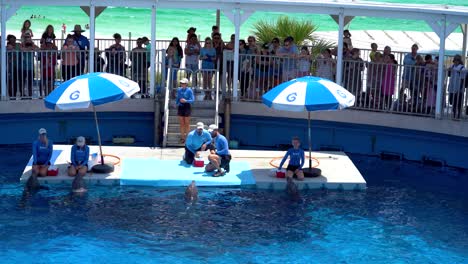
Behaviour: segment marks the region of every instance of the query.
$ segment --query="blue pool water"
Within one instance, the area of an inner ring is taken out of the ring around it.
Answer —
[[[418,163],[383,161],[377,158],[359,155],[350,155],[368,182],[368,189],[362,192],[312,191],[302,193],[302,202],[297,203],[288,199],[284,192],[232,189],[200,188],[200,198],[198,204],[190,205],[183,202],[183,189],[166,189],[122,187],[91,187],[87,197],[71,197],[67,186],[55,187],[48,191],[42,191],[26,203],[20,203],[22,187],[17,180],[29,155],[29,146],[0,147],[0,256],[1,263],[296,263],[468,263],[468,174],[463,171],[422,166]]]

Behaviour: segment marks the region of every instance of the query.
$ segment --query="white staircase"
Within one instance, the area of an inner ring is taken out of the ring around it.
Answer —
[[[211,124],[218,124],[218,121],[216,119],[217,113],[216,100],[204,101],[200,100],[196,100],[192,105],[191,117],[190,124],[190,131],[194,130],[197,122],[204,122],[206,129]],[[180,138],[180,131],[179,122],[177,114],[177,109],[173,101],[171,103],[168,110],[167,127],[167,131],[166,135],[165,146],[172,147],[183,147],[184,145],[179,142]]]

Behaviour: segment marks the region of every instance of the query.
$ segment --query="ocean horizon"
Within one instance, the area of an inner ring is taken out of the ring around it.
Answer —
[[[30,19],[32,24],[31,28],[35,38],[40,38],[47,25],[52,24],[59,39],[62,25],[66,24],[68,34],[76,23],[83,27],[90,22],[88,16],[78,7],[48,6],[23,6],[7,22],[7,31],[19,37],[22,24],[26,19]],[[181,40],[185,39],[187,29],[192,26],[197,28],[197,34],[203,38],[210,35],[212,26],[216,21],[216,10],[165,9],[161,9],[157,11],[156,39],[170,39],[178,36]],[[96,20],[96,36],[111,38],[114,33],[120,33],[124,38],[128,38],[130,32],[133,38],[145,36],[150,37],[151,21],[151,9],[108,7]],[[419,31],[433,31],[424,21],[380,18],[370,17],[356,17],[347,28],[351,30],[384,30]],[[241,26],[241,38],[245,38],[250,35],[254,25],[257,21],[264,20],[270,21],[282,16],[289,16],[299,20],[310,20],[318,27],[318,31],[333,31],[338,30],[338,26],[330,16],[309,14],[266,12],[256,12]],[[387,0],[377,2],[424,4],[455,5],[468,6],[468,0]],[[234,26],[222,13],[220,21],[221,32],[225,40],[234,32]],[[456,32],[461,32],[458,28]]]

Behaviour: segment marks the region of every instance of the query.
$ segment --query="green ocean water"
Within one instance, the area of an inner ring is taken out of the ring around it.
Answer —
[[[89,25],[89,17],[78,7],[60,7],[50,6],[46,7],[32,6],[24,6],[17,11],[15,15],[11,17],[7,23],[7,30],[14,33],[16,30],[18,37],[24,19],[30,19],[33,14],[42,18],[31,18],[33,32],[36,38],[40,36],[48,24],[53,24],[56,32],[60,32],[62,23],[67,24],[67,31],[73,30],[73,24]],[[197,27],[197,33],[203,37],[208,36],[211,32],[211,26],[215,24],[216,10],[165,9],[157,10],[157,39],[168,39],[176,36],[185,40],[187,29],[192,26]],[[151,9],[125,8],[118,8],[108,7],[96,20],[96,36],[111,38],[113,33],[120,32],[125,39],[131,31],[132,38],[144,36],[150,37]],[[397,30],[420,31],[432,31],[424,21],[377,18],[373,17],[356,17],[349,26],[349,30]],[[264,12],[255,12],[241,27],[241,37],[245,39],[251,32],[252,26],[256,21],[264,19],[274,19],[282,15],[288,15],[296,19],[312,20],[318,27],[318,31],[332,31],[337,30],[337,24],[327,15],[295,14]],[[468,0],[388,0],[376,2],[449,5],[468,6]],[[232,23],[222,14],[221,19],[221,31],[226,38],[235,31]]]

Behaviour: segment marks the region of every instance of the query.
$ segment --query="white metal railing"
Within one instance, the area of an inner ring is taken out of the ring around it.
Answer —
[[[435,113],[437,90],[437,64],[423,62],[419,65],[411,66],[405,66],[387,58],[385,62],[378,63],[347,59],[343,61],[343,72],[342,85],[357,97],[354,109],[415,115],[435,118]],[[334,59],[313,58],[300,62],[305,58],[287,59],[272,55],[240,54],[240,60],[238,96],[239,100],[260,102],[262,95],[278,84],[293,78],[308,75],[323,77],[334,81],[336,68]],[[443,111],[442,118],[449,118],[460,119],[468,121],[468,99],[466,93],[468,86],[468,77],[466,69],[461,72],[445,69],[442,107]],[[226,88],[227,84],[226,80],[227,72],[226,66],[221,74],[223,81],[223,86],[222,90],[232,94],[232,91]],[[458,92],[451,92],[451,86],[459,88]],[[455,82],[455,78],[459,78],[454,85],[449,83]],[[452,73],[450,78],[448,72]]]
[[[9,49],[6,53],[7,60],[6,64],[7,94],[7,98],[12,99],[19,99],[38,98],[45,97],[61,83],[74,77],[88,72],[88,52],[76,49],[61,49],[61,50],[32,48],[27,49],[17,46]],[[124,76],[139,83],[141,90],[138,96],[149,97],[149,63],[147,50],[117,51],[107,50],[103,52],[96,52],[96,56],[94,56],[94,72],[108,72]],[[155,70],[157,91],[165,85],[162,78],[162,70],[164,62],[161,55],[162,51],[157,51]]]

